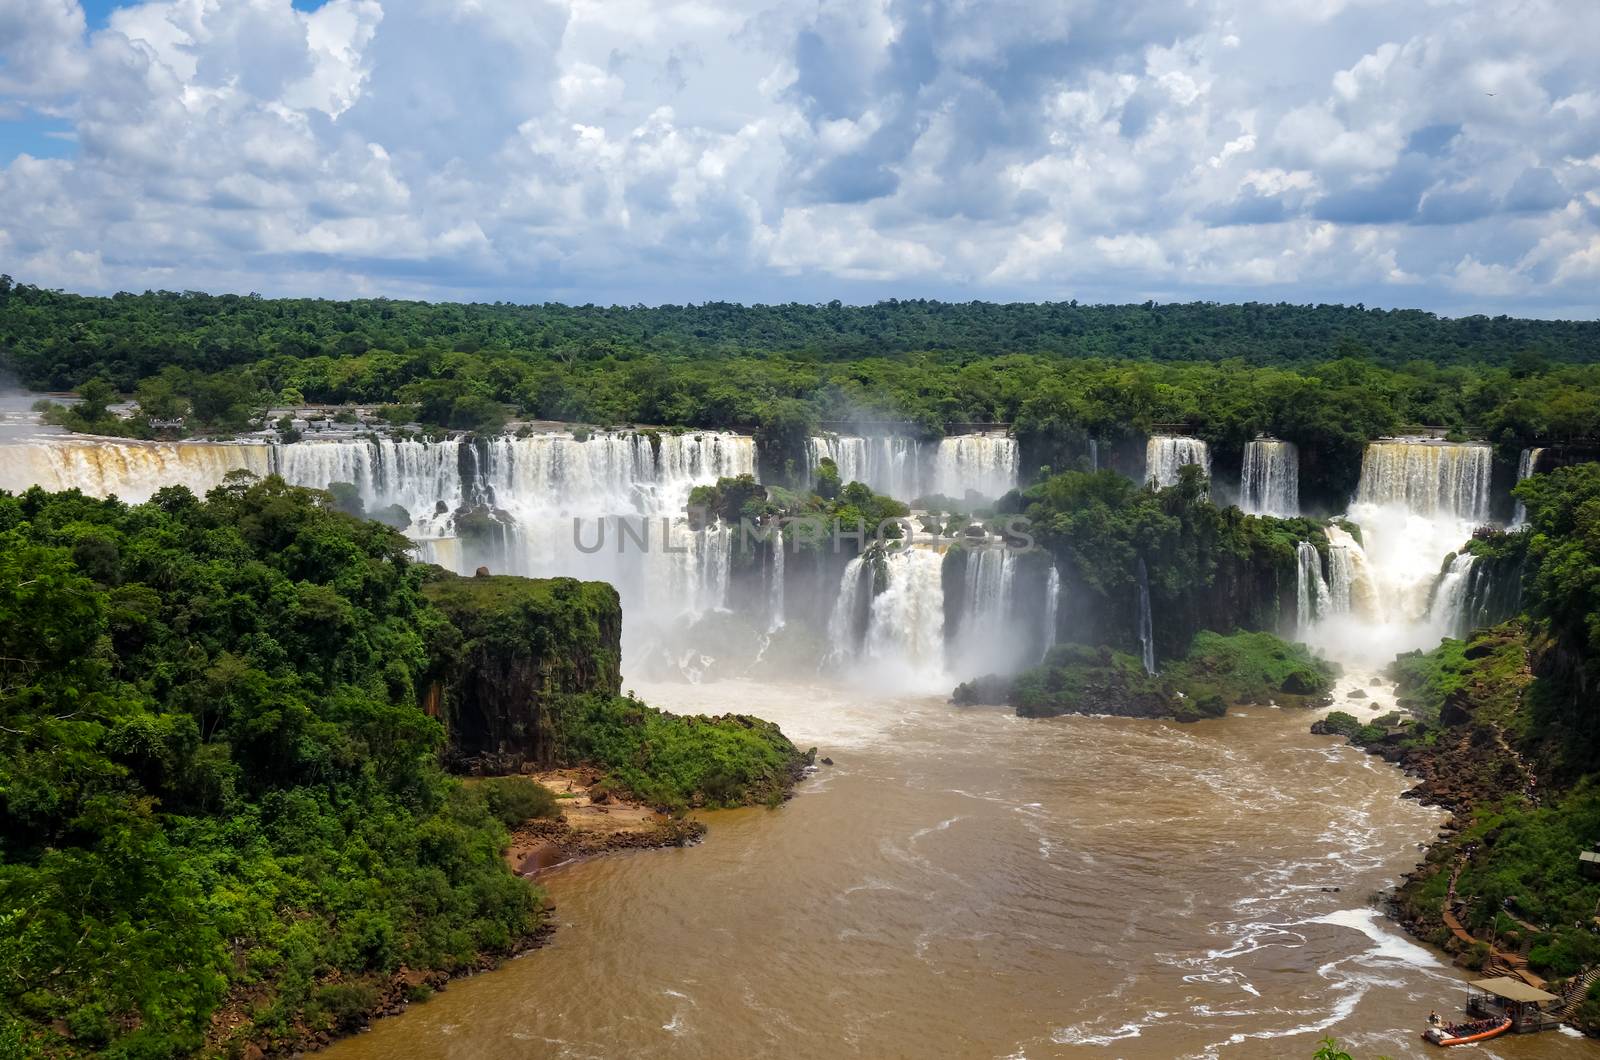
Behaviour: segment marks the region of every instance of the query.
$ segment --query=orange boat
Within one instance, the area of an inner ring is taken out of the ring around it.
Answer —
[[[1498,1020],[1480,1020],[1469,1023],[1430,1028],[1421,1035],[1424,1040],[1440,1046],[1457,1046],[1492,1039],[1508,1031],[1512,1026],[1512,1021],[1509,1017]]]

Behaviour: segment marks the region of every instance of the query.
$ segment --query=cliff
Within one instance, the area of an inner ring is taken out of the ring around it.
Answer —
[[[450,623],[436,631],[430,646],[431,663],[420,694],[424,709],[444,722],[447,732],[446,762],[455,770],[483,773],[515,772],[526,766],[545,768],[555,764],[560,744],[559,717],[570,697],[591,693],[620,694],[621,605],[611,585],[565,578],[534,579],[506,576],[459,577],[440,571],[423,585],[423,594]]]

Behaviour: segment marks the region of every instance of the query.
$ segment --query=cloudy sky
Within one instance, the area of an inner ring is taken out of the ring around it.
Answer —
[[[999,299],[1341,301],[1442,311],[1600,316],[1600,4],[1592,0],[334,0],[164,0],[148,3],[0,0],[0,269],[25,282],[85,291],[199,288],[285,294],[617,302],[874,300],[891,295]]]

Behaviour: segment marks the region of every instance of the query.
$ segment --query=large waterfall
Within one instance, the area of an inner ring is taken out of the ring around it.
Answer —
[[[243,470],[263,477],[273,470],[273,448],[266,444],[158,443],[57,436],[0,446],[0,489],[18,493],[35,484],[51,492],[76,488],[99,498],[114,495],[130,503],[144,502],[163,486],[184,485],[199,495],[221,484],[227,473]]]
[[[916,440],[898,436],[863,437],[840,435],[827,435],[810,438],[807,447],[808,472],[813,478],[822,458],[832,459],[837,467],[841,484],[860,481],[877,493],[908,501],[924,494],[923,448]]]
[[[1155,435],[1149,438],[1146,449],[1146,481],[1163,488],[1176,484],[1179,478],[1179,470],[1183,465],[1196,465],[1201,467],[1206,478],[1210,478],[1211,466],[1209,448],[1203,440],[1183,436]]]
[[[1397,504],[1418,515],[1429,517],[1439,515],[1480,523],[1488,521],[1493,450],[1488,445],[1440,443],[1411,440],[1370,443],[1365,452],[1356,500],[1360,504]]]
[[[1240,508],[1248,513],[1290,518],[1299,516],[1298,471],[1298,451],[1295,444],[1274,439],[1258,438],[1247,443],[1244,454],[1241,478]]]
[[[1016,440],[1001,433],[950,435],[934,446],[925,446],[915,440],[899,436],[860,437],[844,435],[826,435],[810,438],[806,448],[808,474],[812,482],[822,458],[832,459],[837,467],[841,483],[861,481],[875,492],[905,501],[936,493],[963,501],[969,492],[992,500],[1018,485],[1019,452]]]
[[[1338,525],[1329,525],[1326,576],[1329,600],[1303,636],[1330,656],[1358,666],[1375,668],[1387,663],[1397,652],[1432,648],[1442,636],[1464,632],[1472,560],[1459,552],[1476,527],[1488,519],[1492,454],[1488,446],[1415,440],[1373,442],[1365,452],[1359,486],[1346,517],[1360,527],[1360,542]],[[1303,567],[1301,592],[1313,596],[1316,591]],[[1459,554],[1446,570],[1446,557]]]
[[[888,553],[882,560],[885,579],[882,591],[872,595],[871,560],[859,557],[851,561],[844,571],[829,626],[830,663],[855,679],[906,691],[946,691],[952,683],[945,666],[943,554],[935,549],[913,547]]]
[[[952,673],[967,675],[1012,671],[1022,665],[1031,646],[1020,640],[1013,625],[1018,558],[1011,550],[996,546],[973,549],[966,554],[960,601],[961,607],[952,639]]]
[[[1521,450],[1517,475],[1517,483],[1521,482],[1535,473],[1540,456],[1544,450],[1541,446]],[[1526,524],[1526,509],[1524,503],[1521,499],[1516,499],[1514,505],[1514,512],[1512,522],[1512,527],[1520,527]]]
[[[1018,485],[1019,452],[1017,442],[1003,434],[989,433],[951,436],[941,440],[935,454],[933,486],[935,493],[961,500],[970,492],[985,498],[997,498]]]

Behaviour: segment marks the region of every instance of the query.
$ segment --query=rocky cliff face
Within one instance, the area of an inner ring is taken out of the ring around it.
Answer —
[[[561,709],[571,696],[591,693],[620,694],[621,605],[616,591],[608,584],[564,578],[530,579],[507,576],[459,577],[443,573],[424,584],[424,594],[450,622],[436,632],[429,649],[434,661],[419,698],[425,710],[444,721],[448,734],[447,759],[452,768],[475,773],[503,773],[554,765]]]

